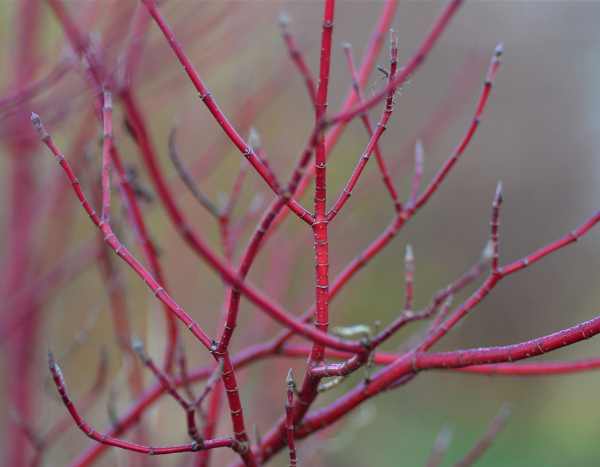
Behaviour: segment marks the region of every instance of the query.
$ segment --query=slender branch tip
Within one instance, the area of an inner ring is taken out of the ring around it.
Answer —
[[[503,186],[502,181],[499,181],[497,185],[494,200],[494,204],[496,205],[500,205],[503,201]]]
[[[424,150],[423,143],[421,139],[418,139],[415,144],[415,158],[417,165],[418,165],[422,166],[424,161]]]
[[[49,137],[49,135],[44,126],[40,117],[37,113],[33,112],[32,111],[30,118],[33,125],[39,136],[42,141],[46,141]]]
[[[112,109],[112,93],[107,89],[106,88],[103,92],[103,101],[104,101],[103,105],[104,109],[109,110],[107,109]]]
[[[442,427],[437,438],[436,443],[437,447],[441,449],[446,450],[450,444],[453,436],[453,429],[447,425]]]
[[[48,351],[48,363],[50,368],[52,369],[56,367],[56,365],[57,365],[53,354],[52,351]]]
[[[504,46],[503,42],[500,42],[496,47],[494,53],[495,57],[500,58],[504,53]]]
[[[483,261],[489,261],[493,256],[494,252],[494,248],[492,240],[489,240],[486,244],[483,250],[482,249],[481,257]]]
[[[278,22],[280,27],[285,31],[290,24],[291,23],[291,19],[287,12],[283,11],[279,14],[278,18]]]
[[[390,38],[390,48],[393,50],[398,48],[399,39],[395,29],[391,28],[389,32]]]
[[[406,245],[405,254],[405,262],[408,263],[412,263],[414,260],[414,254],[412,246],[409,244]]]
[[[145,348],[143,343],[139,338],[135,337],[133,337],[131,341],[131,347],[138,355],[141,359],[145,361],[147,357],[145,353]]]
[[[261,149],[262,145],[262,143],[261,138],[259,133],[256,129],[255,127],[251,127],[249,132],[248,141],[249,146],[251,147],[253,151],[257,151]]]
[[[290,368],[287,374],[286,381],[288,388],[294,388],[296,387],[295,376],[293,370]]]

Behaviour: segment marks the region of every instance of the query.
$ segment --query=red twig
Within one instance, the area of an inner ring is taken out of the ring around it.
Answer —
[[[327,220],[332,221],[348,200],[362,173],[381,137],[386,128],[393,111],[394,97],[397,88],[392,87],[387,94],[386,103],[381,117],[377,124],[377,128],[374,133],[371,130],[371,137],[351,176],[339,197],[327,215]],[[391,83],[394,79],[397,68],[398,45],[397,38],[392,30],[391,34],[390,57],[390,69],[388,78]],[[383,168],[382,173],[387,175],[387,169]],[[392,194],[392,199],[397,202],[397,195],[394,200],[394,194]]]
[[[65,414],[65,416],[59,419],[41,436],[36,436],[35,440],[32,440],[36,453],[30,465],[32,467],[40,465],[48,447],[52,446],[68,429],[72,427],[72,419],[69,414]],[[94,382],[84,395],[80,404],[80,413],[85,413],[97,400],[103,387],[104,387],[107,381],[108,367],[108,362],[107,353],[102,349],[96,374],[96,378]]]
[[[201,447],[203,446],[203,440],[198,429],[196,421],[196,404],[186,401],[178,392],[168,375],[161,371],[147,354],[141,341],[135,339],[132,344],[133,349],[137,352],[142,362],[154,375],[160,383],[171,396],[186,413],[187,431],[191,439]]]
[[[327,333],[328,326],[329,262],[328,227],[328,222],[326,210],[326,171],[325,144],[323,134],[318,134],[315,149],[315,170],[316,176],[315,180],[314,203],[315,212],[314,216],[313,231],[315,258],[315,291],[316,301],[315,324],[316,328]],[[315,109],[315,119],[318,123],[326,115],[330,65],[335,0],[326,0],[324,8],[321,47],[319,79]],[[310,363],[322,361],[324,354],[324,347],[318,344],[314,346]]]
[[[397,191],[393,183],[389,170],[385,161],[379,145],[376,143],[373,148],[378,167],[381,174],[384,185],[390,195],[396,211],[399,212],[402,208],[402,204],[399,200]],[[346,56],[347,65],[351,75],[353,88],[359,103],[363,102],[363,95],[357,70],[354,61],[351,45],[346,43],[343,48]],[[363,113],[360,116],[371,142],[374,132],[372,123],[368,113]]]
[[[304,81],[312,104],[316,107],[317,101],[317,91],[314,79],[310,70],[306,64],[303,55],[299,49],[289,27],[290,21],[289,17],[284,13],[279,16],[279,24],[281,28],[282,37],[285,43],[290,57]]]
[[[491,230],[490,240],[492,247],[492,256],[491,265],[493,273],[497,273],[499,265],[499,231],[498,233],[500,207],[503,201],[502,188],[501,182],[499,182],[497,188],[493,203],[492,215],[490,224]]]
[[[213,449],[221,447],[235,448],[235,441],[230,438],[219,438],[210,440],[206,440],[200,445],[195,441],[189,444],[160,447],[147,446],[123,440],[106,434],[102,434],[97,431],[84,420],[68,395],[61,369],[56,363],[50,353],[49,358],[49,367],[55,384],[64,404],[75,422],[82,432],[90,438],[100,443],[126,450],[152,455],[163,455],[186,452],[195,452],[204,449]]]
[[[548,335],[511,345],[437,352],[430,350],[483,301],[504,278],[583,237],[600,219],[600,212],[567,235],[521,259],[501,266],[499,258],[499,213],[503,195],[499,184],[492,207],[489,247],[476,266],[435,294],[426,308],[414,311],[414,256],[409,245],[406,250],[404,308],[397,318],[376,335],[369,329],[360,341],[329,334],[330,304],[361,268],[378,255],[435,193],[474,138],[500,65],[501,45],[494,53],[472,120],[455,150],[420,194],[423,171],[423,148],[419,142],[415,148],[415,167],[407,202],[401,203],[378,144],[391,116],[395,92],[422,64],[460,6],[462,0],[451,0],[405,67],[397,70],[397,43],[392,41],[390,70],[386,87],[369,99],[363,99],[362,92],[396,8],[396,1],[387,0],[360,70],[356,70],[349,48],[345,49],[353,87],[338,115],[327,116],[335,0],[324,1],[319,70],[317,85],[295,41],[284,24],[283,37],[291,57],[304,80],[315,111],[314,125],[286,186],[280,183],[256,137],[243,138],[219,107],[153,0],[142,0],[146,10],[137,9],[130,28],[130,38],[123,65],[125,78],[111,71],[108,45],[122,34],[117,30],[98,49],[58,0],[49,0],[72,46],[84,61],[103,129],[100,213],[95,212],[69,165],[34,113],[31,118],[43,141],[60,164],[82,206],[107,243],[149,287],[166,309],[168,333],[164,368],[158,367],[137,344],[142,360],[158,380],[104,436],[84,421],[68,396],[60,369],[50,357],[50,371],[68,412],[82,431],[103,445],[94,445],[73,463],[78,467],[91,464],[107,445],[152,455],[207,450],[194,458],[197,467],[209,465],[208,449],[227,446],[239,454],[238,464],[258,466],[287,445],[291,467],[297,464],[296,441],[332,424],[371,397],[409,382],[423,371],[436,369],[498,375],[549,375],[600,368],[599,358],[565,363],[513,363],[584,340],[600,332],[600,317]],[[223,253],[222,258],[191,225],[170,190],[149,130],[150,122],[139,104],[130,77],[136,68],[149,20],[144,10],[154,19],[205,105],[227,137],[277,196],[264,212],[237,265],[234,261],[237,239],[232,217],[242,194],[247,164],[237,174],[225,206],[216,207],[201,190],[177,155],[173,131],[168,146],[178,173],[195,197],[217,220]],[[110,93],[100,91],[110,87],[117,90],[127,125],[172,224],[191,248],[222,278],[227,292],[219,338],[213,341],[166,292],[158,258],[112,135],[112,105]],[[315,303],[298,319],[246,280],[261,250],[289,210],[311,227],[315,258]],[[396,208],[391,224],[331,281],[329,267],[330,258],[329,225],[346,204],[373,152],[384,184]],[[239,368],[271,357],[308,359],[299,393],[290,372],[285,411],[269,432],[252,447],[246,431],[247,417],[240,392]],[[164,394],[169,394],[185,411],[190,444],[157,448],[121,440],[119,436],[139,423],[140,417]],[[328,157],[347,123],[360,115],[370,138],[345,187],[328,212],[327,207]],[[244,296],[263,312],[288,328],[270,341],[253,344],[234,355],[231,344],[237,328],[241,300]],[[146,269],[119,241],[110,223],[111,171],[114,166],[119,178],[123,202],[149,265]],[[217,361],[217,365],[189,371],[182,348],[179,352],[179,379],[171,371],[178,343],[175,317],[181,320]],[[312,408],[320,390],[334,384],[322,378],[334,377],[336,381],[372,363],[383,367],[327,406]],[[377,352],[377,348],[409,322],[435,317],[418,343],[396,353]],[[214,438],[220,415],[222,394],[227,397],[233,434],[231,438]],[[497,422],[458,466],[471,465],[499,432],[502,421]],[[477,280],[492,263],[488,276],[476,291],[452,311],[451,297]],[[298,200],[314,174],[314,214],[307,211]],[[197,426],[196,412],[211,393],[203,436]],[[385,105],[375,130],[366,112],[385,99]],[[445,449],[443,439],[435,446],[429,465],[438,465]],[[128,325],[116,315],[113,319],[121,338],[129,335]],[[190,383],[209,379],[198,397],[194,397]],[[297,333],[308,342],[291,345],[288,340]],[[245,116],[243,134],[252,120]],[[257,109],[249,109],[248,114],[254,117]]]
[[[201,100],[234,145],[249,162],[257,172],[265,181],[275,194],[283,196],[273,184],[269,174],[252,148],[241,136],[229,121],[225,115],[218,106],[202,79],[177,41],[173,32],[156,6],[155,0],[142,0],[151,15],[163,33],[167,41],[171,47],[197,91]],[[312,222],[312,216],[295,200],[286,198],[286,205],[302,220],[308,223]]]
[[[422,347],[417,351],[412,351],[400,356],[389,365],[376,373],[367,381],[362,383],[333,403],[306,416],[300,429],[297,433],[297,437],[304,437],[333,423],[356,407],[362,402],[379,393],[403,378],[410,378],[413,374],[426,369],[443,368],[460,368],[476,365],[495,363],[511,362],[531,357],[575,343],[600,333],[600,316],[591,320],[546,336],[517,344],[507,346],[482,348],[436,353],[423,352]],[[600,211],[571,233],[524,258],[499,269],[500,274],[515,272],[559,249],[568,245],[587,233],[596,224],[600,221]],[[267,456],[282,448],[281,430],[279,426],[266,436],[260,450]],[[476,304],[482,299],[481,288],[473,295],[450,316],[446,322],[454,323]],[[444,325],[437,332],[428,336],[425,342],[438,339],[438,334],[446,334],[443,330],[451,328]],[[486,288],[490,286],[488,279],[482,287]],[[496,274],[489,277],[498,277]]]
[[[296,390],[296,385],[293,372],[290,368],[286,379],[287,389],[287,397],[285,407],[286,421],[287,439],[289,454],[289,467],[297,467],[297,457],[294,434],[295,429],[294,424],[293,410],[294,398],[294,393]]]
[[[38,114],[32,114],[31,119],[43,142],[57,160],[71,184],[75,194],[94,225],[101,231],[108,246],[130,266],[147,285],[158,299],[167,306],[176,317],[183,322],[186,326],[207,349],[211,349],[211,340],[185,310],[178,305],[164,289],[139,262],[119,240],[114,233],[109,223],[103,222],[94,210],[83,193],[78,181],[69,164],[43,126]],[[103,188],[109,185],[104,179],[102,183]],[[103,178],[109,173],[103,171]],[[110,152],[106,155],[110,158]]]
[[[398,0],[386,0],[373,31],[362,60],[358,73],[360,88],[364,88],[373,69],[391,23],[394,17],[398,4]],[[325,141],[325,146],[326,154],[329,155],[339,140],[347,125],[348,121],[340,121],[332,126],[326,134]],[[299,198],[303,194],[310,185],[312,178],[315,174],[315,167],[313,166],[310,171],[305,174],[301,174],[297,192]],[[352,85],[341,107],[341,112],[349,110],[357,101],[357,95]],[[277,221],[279,225],[287,215],[287,210],[279,214]]]
[[[500,59],[503,52],[503,47],[500,43],[496,48],[487,73],[482,91],[478,101],[473,119],[465,135],[450,158],[446,161],[421,195],[415,201],[414,209],[417,209],[424,205],[435,192],[466,149],[471,141],[480,123],[481,117],[485,108],[492,89],[494,80],[500,66]]]
[[[132,94],[128,92],[121,95],[128,114],[131,119],[137,135],[137,140],[151,175],[154,179],[158,192],[173,223],[183,237],[194,251],[198,254],[231,285],[239,289],[247,298],[275,320],[314,341],[333,348],[340,347],[344,350],[360,352],[362,350],[359,344],[342,341],[326,334],[293,318],[278,305],[265,296],[257,289],[246,282],[229,266],[223,262],[201,237],[195,234],[186,222],[163,178],[162,174],[157,165],[155,154],[150,142],[142,117]]]
[[[170,217],[182,236],[195,251],[229,283],[239,288],[249,299],[270,316],[281,323],[294,329],[300,334],[307,336],[327,346],[337,347],[341,346],[347,350],[361,351],[360,344],[346,343],[325,334],[290,317],[276,304],[249,285],[242,283],[233,270],[221,261],[207,244],[191,230],[177,207],[158,167],[154,151],[143,119],[131,90],[125,88],[120,95],[136,139],[161,198]],[[70,40],[81,56],[87,60],[94,79],[97,85],[101,83],[102,71],[95,56],[88,51],[88,41],[80,32],[58,0],[52,0],[51,4],[60,20]],[[310,158],[310,153],[303,155],[303,160]],[[281,200],[286,201],[284,196]]]
[[[408,63],[403,67],[398,75],[392,80],[388,84],[384,89],[354,108],[350,109],[330,118],[328,123],[332,124],[351,120],[357,116],[371,108],[386,97],[392,89],[402,86],[406,81],[425,60],[427,56],[435,44],[462,3],[462,0],[451,0],[437,19],[432,28]]]

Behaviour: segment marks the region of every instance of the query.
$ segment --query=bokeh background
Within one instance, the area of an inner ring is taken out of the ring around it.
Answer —
[[[439,192],[378,258],[359,274],[331,306],[332,324],[388,322],[399,313],[403,300],[403,254],[408,241],[416,254],[416,306],[426,306],[432,294],[475,263],[486,241],[492,196],[498,179],[504,183],[505,201],[501,217],[501,259],[506,262],[520,257],[568,232],[598,208],[600,125],[600,2],[474,1],[465,4],[429,58],[402,91],[381,145],[404,197],[408,194],[415,138],[423,138],[427,181],[460,140],[471,118],[489,59],[497,43],[503,41],[506,53],[481,126],[471,146]],[[410,384],[377,397],[324,433],[299,445],[300,465],[423,466],[439,430],[448,426],[454,434],[445,465],[451,465],[468,450],[503,403],[512,405],[511,421],[478,466],[596,466],[600,459],[600,415],[597,402],[600,373],[532,378],[473,376],[440,371],[422,374]],[[285,179],[312,126],[312,113],[301,78],[296,74],[280,38],[277,19],[282,10],[290,16],[292,29],[313,71],[318,67],[321,3],[314,0],[287,2],[263,1],[228,2],[169,0],[162,7],[221,106],[239,124],[247,98],[266,86],[272,94],[260,107],[253,122],[275,171]],[[512,343],[552,332],[598,314],[599,233],[593,231],[583,241],[506,280],[437,348],[448,349]],[[204,191],[217,201],[229,190],[241,159],[212,121],[153,24],[134,84],[179,202],[196,227],[218,246],[216,225],[184,189],[166,155],[168,132],[177,121],[180,152],[186,163],[202,168],[197,177]],[[112,390],[120,412],[130,404],[124,381],[124,363],[113,334],[106,288],[93,261],[75,277],[55,290],[43,305],[39,338],[33,345],[37,391],[35,428],[42,431],[65,411],[47,385],[46,351],[50,348],[60,356],[87,323],[93,323],[83,343],[60,362],[75,400],[93,380],[100,347],[109,349],[109,383],[88,418],[97,428],[108,427],[107,401]],[[174,295],[208,331],[216,329],[224,295],[223,283],[181,242],[157,200],[143,205]],[[249,277],[298,315],[313,302],[311,233],[291,216],[265,249]],[[372,162],[348,205],[330,229],[332,276],[384,229],[394,213]],[[35,100],[3,112],[0,130],[5,138],[11,117],[40,107],[51,117],[48,126],[65,149],[91,102],[86,83],[77,67]],[[341,47],[342,42],[352,43],[357,59],[363,51],[382,5],[375,1],[340,1],[336,11],[330,109],[338,109],[350,85]],[[285,372],[291,363],[272,359],[239,372],[248,421],[264,433],[283,409]],[[74,260],[69,254],[97,238],[84,213],[76,207],[65,238],[53,235],[56,218],[37,218],[32,245],[38,256],[36,270],[30,272],[30,284],[57,265]],[[86,24],[116,69],[135,2],[101,1],[90,18],[92,1],[72,0],[65,5]],[[149,353],[159,356],[163,343],[162,312],[141,282],[119,263],[135,333],[146,341]],[[401,1],[393,24],[400,38],[400,62],[406,62],[444,3],[429,1]],[[368,140],[360,123],[352,123],[330,158],[330,194],[338,194]],[[184,421],[174,402],[165,399],[143,419],[157,444],[184,441]],[[66,53],[62,33],[49,8],[42,7],[38,76],[46,74]],[[16,47],[17,1],[0,4],[2,89],[9,94]],[[274,336],[278,328],[245,301],[234,349]],[[47,451],[46,465],[64,465],[90,443],[75,427]],[[36,157],[34,191],[43,207],[44,190],[59,171],[40,146]],[[9,154],[3,146],[0,161],[2,183],[1,238],[8,238],[10,194]],[[237,214],[272,198],[254,173],[250,173]],[[140,184],[152,192],[134,146],[120,123],[115,137],[129,163],[139,169]],[[600,340],[593,339],[545,357],[556,361],[599,355]],[[98,181],[99,149],[90,135],[89,159],[80,175],[88,190]],[[208,355],[185,334],[185,344],[191,366],[209,363]],[[98,465],[128,465],[132,458],[112,450]],[[385,349],[398,349],[420,328],[417,324],[390,341]],[[3,430],[8,429],[10,405],[0,388],[0,408]],[[156,460],[154,465],[185,465],[188,455]],[[0,379],[6,383],[8,347],[3,343]],[[323,397],[323,404],[351,387],[351,380]],[[382,88],[382,77],[375,70],[367,92]],[[212,144],[219,149],[204,166],[200,158]],[[235,247],[242,250],[254,224],[250,224]],[[134,246],[130,225],[122,224],[124,239]],[[229,453],[217,454],[214,465],[226,465]],[[223,418],[219,432],[227,435],[230,422]],[[286,457],[279,455],[272,465],[286,465]],[[310,189],[302,203],[311,206]],[[2,257],[9,243],[1,241]],[[386,67],[385,53],[377,62]],[[116,218],[123,218],[116,201]]]

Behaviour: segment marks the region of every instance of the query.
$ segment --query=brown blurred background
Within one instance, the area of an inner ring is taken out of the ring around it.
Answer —
[[[504,182],[505,201],[501,217],[501,259],[507,263],[569,232],[597,208],[600,132],[600,2],[466,2],[433,52],[401,94],[381,146],[404,196],[408,193],[415,136],[424,140],[427,181],[460,140],[471,118],[487,64],[497,42],[505,42],[505,58],[477,136],[452,174],[427,206],[371,265],[358,276],[332,304],[332,324],[388,322],[401,310],[404,246],[410,241],[416,254],[416,306],[425,306],[434,292],[474,264],[487,239],[491,203],[497,180]],[[433,372],[420,375],[413,383],[379,397],[319,436],[299,445],[300,465],[422,466],[441,427],[449,426],[454,434],[446,465],[458,459],[472,444],[504,401],[514,410],[508,426],[478,466],[593,466],[599,463],[600,412],[597,403],[600,375],[595,373],[537,378],[489,377]],[[224,111],[235,116],[244,98],[272,79],[274,96],[254,122],[275,170],[285,179],[313,124],[302,80],[295,74],[279,35],[277,16],[284,9],[292,19],[291,27],[313,70],[317,70],[321,8],[320,1],[277,2],[273,1],[219,2],[185,0],[165,2],[164,10]],[[445,349],[513,343],[554,331],[596,316],[600,300],[597,284],[599,233],[593,231],[583,241],[504,281],[438,348]],[[64,351],[95,308],[100,313],[88,339],[62,366],[75,399],[93,380],[99,347],[106,344],[110,354],[110,382],[115,384],[119,411],[129,406],[119,351],[114,343],[106,294],[96,267],[92,266],[54,294],[43,310],[43,335],[35,350],[39,355],[39,425],[41,430],[64,410],[44,388],[46,350]],[[136,85],[166,172],[175,175],[166,155],[167,135],[174,122],[178,120],[181,155],[191,165],[209,144],[223,139],[153,24]],[[187,250],[156,201],[148,206],[148,220],[175,296],[209,332],[216,328],[224,291],[219,278]],[[250,279],[298,314],[313,302],[311,233],[291,217],[259,258]],[[347,207],[331,228],[332,277],[385,227],[394,214],[372,162]],[[360,58],[382,4],[374,1],[341,1],[337,5],[330,107],[337,110],[350,84],[340,44],[349,41]],[[286,362],[270,360],[240,372],[248,420],[265,432],[282,410]],[[128,288],[128,302],[136,333],[145,339],[150,353],[159,356],[163,337],[161,310],[137,278],[119,264]],[[393,25],[400,37],[400,62],[406,61],[443,5],[440,1],[402,1]],[[330,159],[330,194],[338,194],[368,139],[357,121],[351,125]],[[91,104],[83,80],[74,74],[56,87],[68,116],[50,128],[60,142],[66,142],[82,110]],[[184,440],[184,421],[173,402],[166,400],[144,418],[157,444]],[[235,349],[275,334],[279,328],[244,301]],[[241,157],[228,145],[216,170],[202,180],[202,187],[214,199],[229,189]],[[47,465],[64,465],[90,443],[74,428],[48,453]],[[5,2],[0,10],[1,67],[9,70],[14,43],[14,2]],[[181,204],[196,226],[216,241],[216,228],[174,177]],[[49,57],[60,57],[63,37],[51,12],[44,8],[44,49]],[[45,234],[50,219],[40,220],[35,247],[49,252],[42,271],[67,258],[51,254],[63,241]],[[595,356],[600,352],[600,340],[594,339],[546,356],[553,361]],[[75,215],[67,252],[95,237],[81,210]],[[98,24],[104,26],[132,12],[131,6],[106,0]],[[40,148],[37,170],[41,203],[44,184],[58,169]],[[255,173],[251,173],[238,214],[251,203],[256,192],[271,200]],[[109,426],[105,393],[88,418],[98,428]],[[139,159],[121,124],[116,137],[127,159],[139,167]],[[191,364],[208,363],[208,356],[186,335],[186,346]],[[198,41],[193,27],[210,15],[221,23]],[[97,465],[128,465],[120,453],[112,452]],[[394,350],[412,334],[404,331],[385,347]],[[156,465],[183,465],[186,455],[157,461]],[[349,381],[323,398],[328,401],[351,387]],[[98,159],[92,159],[87,187],[94,183]],[[380,88],[383,80],[375,71],[369,92]],[[77,0],[66,3],[74,13],[88,2]],[[0,392],[0,413],[7,417],[9,410]],[[223,465],[230,454],[217,455],[215,465]],[[229,433],[229,420],[223,419],[219,432]],[[240,252],[251,232],[249,228],[237,247]],[[7,228],[5,209],[0,220],[4,232]],[[286,459],[279,455],[273,465],[285,465]],[[8,174],[2,157],[3,186]],[[385,54],[377,63],[387,67]],[[118,57],[118,42],[110,53]],[[123,236],[133,246],[131,232]],[[301,200],[310,207],[311,195]]]

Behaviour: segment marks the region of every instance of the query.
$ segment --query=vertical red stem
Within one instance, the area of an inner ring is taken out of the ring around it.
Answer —
[[[313,234],[315,254],[315,292],[316,302],[315,325],[319,330],[327,332],[329,316],[328,308],[329,282],[329,256],[328,233],[328,222],[326,214],[326,202],[327,198],[326,181],[326,162],[325,139],[322,131],[318,137],[315,156],[315,189],[314,196],[315,220],[313,224]],[[324,10],[320,61],[319,82],[317,92],[315,119],[318,123],[325,118],[327,107],[328,90],[335,0],[326,0]],[[324,346],[316,344],[313,348],[311,359],[312,363],[321,361],[324,357]]]

